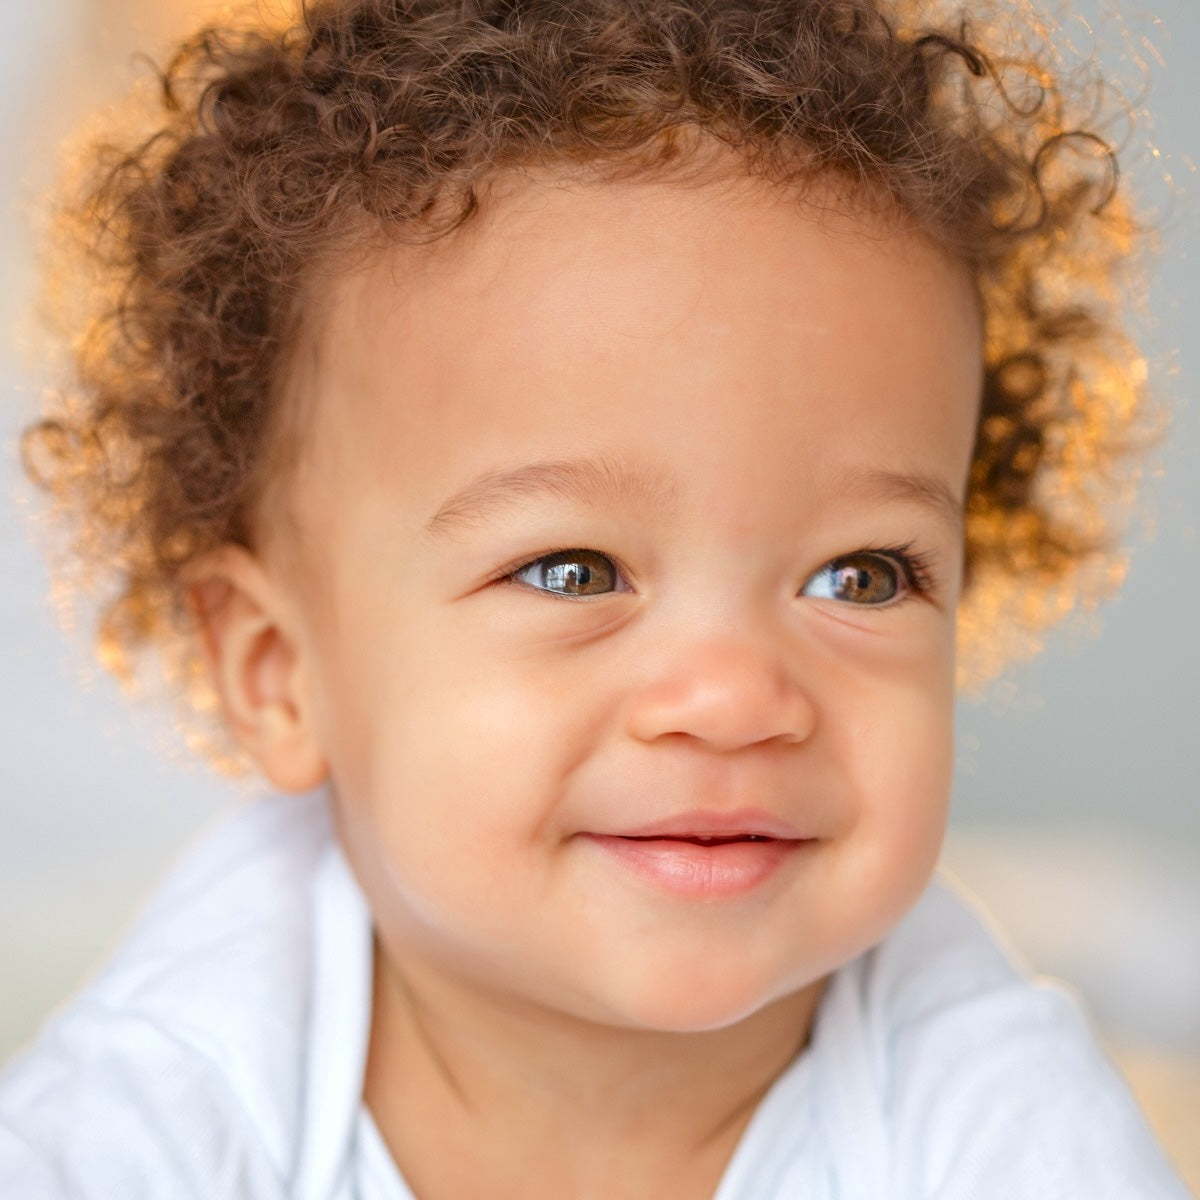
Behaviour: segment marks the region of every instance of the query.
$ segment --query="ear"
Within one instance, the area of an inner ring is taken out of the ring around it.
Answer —
[[[240,546],[226,545],[188,566],[185,583],[188,603],[195,620],[203,653],[227,725],[238,744],[251,756],[274,787],[285,792],[308,791],[326,780],[328,769],[316,730],[305,652],[287,607],[285,592],[257,558]]]

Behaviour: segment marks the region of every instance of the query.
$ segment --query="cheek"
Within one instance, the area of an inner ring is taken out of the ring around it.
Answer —
[[[399,882],[421,880],[422,890],[437,887],[439,878],[455,889],[471,883],[473,892],[512,884],[504,864],[534,843],[552,840],[564,789],[573,766],[589,753],[601,700],[574,684],[569,675],[546,670],[546,662],[514,661],[466,638],[405,619],[403,612],[392,614],[392,633],[369,644],[357,640],[332,649],[323,658],[334,665],[323,690],[325,735],[346,839],[379,859]]]
[[[855,779],[862,810],[869,819],[889,825],[920,824],[919,817],[924,811],[943,814],[950,784],[953,756],[953,691],[949,686],[935,690],[895,688],[882,704],[879,697],[857,720],[847,723],[848,754],[854,765],[848,768]]]
[[[937,862],[946,823],[953,769],[953,691],[948,681],[944,686],[895,686],[884,700],[877,694],[868,714],[846,725],[846,741],[840,746],[845,778],[855,797],[848,809],[854,824],[843,832],[847,853],[835,860],[839,878],[831,884],[849,898],[868,928],[882,933],[898,920],[923,890]]]

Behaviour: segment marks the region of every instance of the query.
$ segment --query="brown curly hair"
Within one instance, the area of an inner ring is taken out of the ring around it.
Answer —
[[[1145,409],[1140,362],[1123,330],[1117,272],[1138,239],[1089,79],[1070,85],[1057,75],[1047,33],[1028,24],[1030,45],[989,44],[984,20],[926,25],[929,5],[907,0],[311,0],[290,26],[206,28],[188,40],[161,73],[156,116],[134,146],[93,148],[81,198],[63,210],[74,282],[69,295],[84,298],[73,383],[26,437],[27,466],[72,519],[74,560],[110,574],[99,633],[103,661],[128,676],[138,650],[154,645],[178,666],[195,665],[180,570],[199,553],[227,541],[252,544],[256,504],[280,460],[275,451],[282,379],[316,271],[381,240],[441,238],[472,217],[485,176],[530,165],[661,172],[699,132],[740,153],[747,171],[782,183],[839,178],[861,195],[882,195],[973,270],[985,320],[985,383],[966,517],[966,648],[996,647],[995,621],[1034,631],[1113,581],[1109,528],[1122,459]]]

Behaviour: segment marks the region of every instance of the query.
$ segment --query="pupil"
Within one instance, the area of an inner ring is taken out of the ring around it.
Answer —
[[[843,596],[852,597],[859,595],[869,590],[871,585],[870,573],[862,567],[844,566],[840,573],[840,591]]]
[[[838,594],[842,599],[880,602],[889,599],[894,592],[885,576],[881,576],[877,567],[871,563],[865,563],[858,565],[847,563],[840,568],[838,575]]]
[[[580,589],[588,584],[591,578],[591,569],[584,564],[574,562],[553,565],[547,572],[547,582],[550,587],[571,591]]]

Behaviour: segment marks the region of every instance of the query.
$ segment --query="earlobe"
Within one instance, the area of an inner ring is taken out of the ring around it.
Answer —
[[[212,682],[219,698],[224,719],[235,740],[254,760],[274,787],[287,792],[307,791],[324,781],[327,774],[307,682],[305,649],[291,623],[282,590],[258,560],[244,547],[229,545],[212,552],[190,566],[187,573],[187,597]]]

